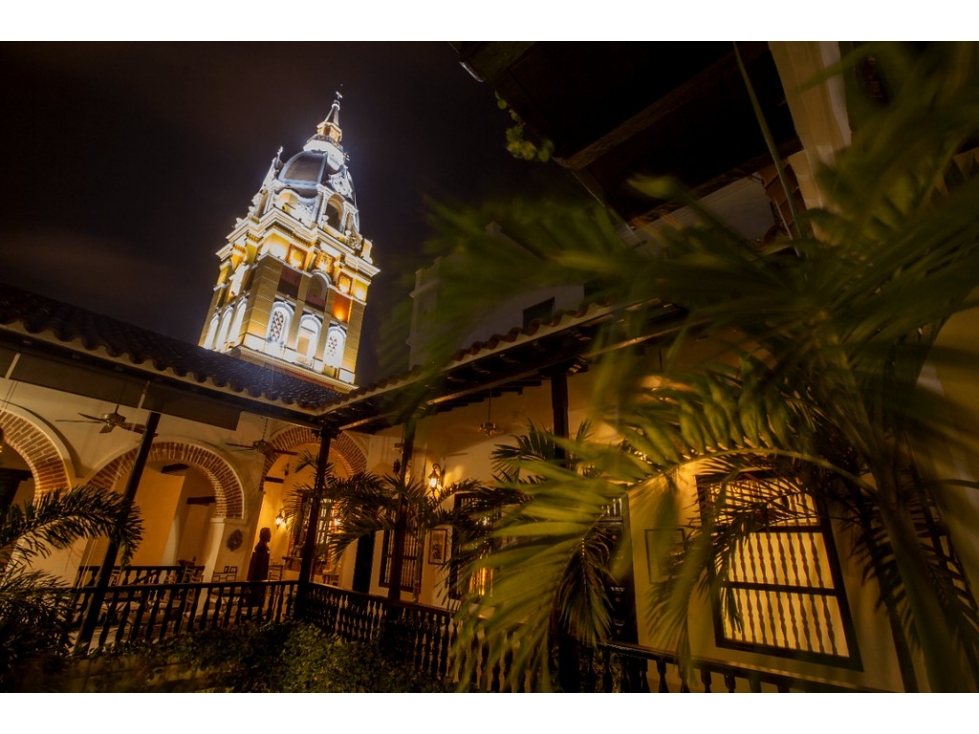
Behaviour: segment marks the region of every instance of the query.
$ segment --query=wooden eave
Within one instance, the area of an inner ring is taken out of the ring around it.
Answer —
[[[619,339],[613,335],[600,350],[594,341],[600,330],[613,331],[623,310],[607,310],[602,314],[538,336],[481,350],[475,355],[458,359],[432,377],[416,371],[374,387],[362,388],[358,393],[327,407],[321,417],[323,424],[338,430],[354,430],[365,433],[372,433],[404,423],[412,414],[418,417],[445,412],[507,393],[520,392],[526,388],[539,386],[557,371],[576,373],[586,371],[591,361],[602,352],[618,348],[632,347],[664,338],[674,330],[673,323],[683,312],[671,304],[659,304],[651,310],[641,338]]]

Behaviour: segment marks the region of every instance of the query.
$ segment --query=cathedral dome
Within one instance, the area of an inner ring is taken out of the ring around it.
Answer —
[[[327,140],[320,140],[318,136],[314,136],[302,151],[290,158],[283,166],[277,178],[304,198],[315,195],[317,186],[321,184],[338,193],[351,202],[355,202],[354,192],[352,179],[345,163],[345,156],[339,148]]]
[[[325,183],[324,170],[324,165],[329,163],[328,157],[324,153],[316,151],[303,151],[290,158],[284,165],[280,176],[280,180],[301,184],[306,183],[314,186],[318,183]]]
[[[318,125],[316,134],[309,138],[303,150],[288,160],[278,173],[277,178],[304,198],[314,196],[318,185],[326,186],[355,204],[355,199],[352,179],[346,165],[346,156],[340,144],[342,133],[339,126],[339,104],[340,98],[339,92],[325,120]]]

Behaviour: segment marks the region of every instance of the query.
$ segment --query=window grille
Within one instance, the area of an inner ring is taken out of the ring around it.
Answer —
[[[450,560],[448,566],[448,594],[450,599],[459,600],[468,595],[484,596],[492,591],[493,577],[493,569],[485,568],[480,569],[467,579],[462,578],[460,563],[462,557],[459,536],[457,532],[453,531],[452,535]],[[476,497],[466,494],[457,494],[454,498],[455,508],[472,510],[475,506]],[[484,543],[487,554],[494,547],[498,547],[499,539],[485,538]],[[492,524],[494,518],[486,517],[480,520],[488,529]]]
[[[342,329],[334,325],[328,330],[326,345],[324,353],[324,363],[331,367],[338,367],[342,364],[342,359],[345,342],[345,335]]]
[[[401,579],[401,591],[414,591],[415,580],[418,576],[418,567],[420,552],[420,543],[416,532],[409,528],[405,534],[404,551],[402,560]],[[393,563],[394,545],[393,540],[394,532],[384,531],[383,538],[380,586],[389,588],[391,584],[391,568]]]
[[[835,546],[826,513],[817,499],[797,485],[764,473],[746,474],[726,483],[699,482],[699,500],[704,517],[713,512],[717,531],[722,531],[736,519],[750,519],[755,530],[733,548],[726,560],[716,557],[712,572],[716,592],[712,600],[717,646],[857,668],[861,667]],[[723,613],[722,603],[736,609],[737,624],[730,613]]]
[[[331,507],[328,503],[322,502],[320,506],[319,520],[316,530],[316,547],[321,550],[315,560],[319,568],[324,570],[333,567],[333,557],[327,542],[329,538],[332,518]],[[288,553],[288,557],[300,558],[305,544],[306,532],[309,522],[310,513],[312,506],[312,499],[308,494],[302,497],[296,520],[293,521]]]
[[[282,344],[284,340],[285,314],[280,308],[273,312],[268,334],[268,341],[274,344]]]

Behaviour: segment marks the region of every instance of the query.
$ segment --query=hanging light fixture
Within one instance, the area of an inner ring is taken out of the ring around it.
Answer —
[[[478,429],[481,433],[488,437],[492,437],[503,433],[503,429],[493,422],[491,418],[492,392],[490,392],[487,402],[487,420],[479,424]]]
[[[281,528],[285,526],[286,522],[286,517],[284,511],[284,509],[280,509],[274,520],[276,527]]]
[[[431,472],[428,477],[428,485],[430,490],[435,491],[440,489],[443,487],[444,475],[444,471],[438,463],[434,463]]]

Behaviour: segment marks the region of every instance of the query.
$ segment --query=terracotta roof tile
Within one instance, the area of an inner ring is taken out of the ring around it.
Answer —
[[[228,387],[235,393],[247,393],[250,397],[278,400],[305,410],[321,410],[343,396],[335,390],[194,345],[106,316],[9,285],[0,283],[0,327],[18,326],[29,334],[44,336],[69,347],[91,352],[101,349],[111,358],[128,360],[131,364],[162,373],[171,371],[180,378],[190,377],[201,385],[208,382],[220,388]]]
[[[565,310],[556,312],[546,319],[533,319],[526,328],[513,327],[505,334],[494,334],[484,341],[477,341],[470,345],[455,352],[444,369],[450,369],[461,362],[502,349],[514,344],[521,338],[529,339],[537,335],[542,328],[546,330],[560,330],[594,318],[609,311],[609,303],[589,302],[581,306],[576,310]],[[349,394],[338,399],[338,404],[347,404],[369,395],[410,382],[422,372],[422,367],[417,365],[410,370],[383,378],[368,385],[357,388]]]

